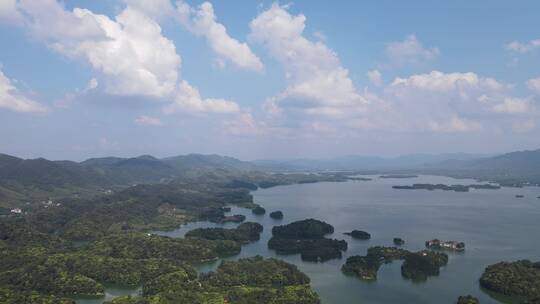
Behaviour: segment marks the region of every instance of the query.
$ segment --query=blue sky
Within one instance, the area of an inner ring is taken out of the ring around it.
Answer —
[[[299,1],[289,2],[257,1],[153,1],[131,0],[106,1],[0,0],[0,152],[26,157],[78,160],[105,155],[132,156],[143,154],[166,156],[193,152],[226,154],[246,159],[316,157],[328,157],[353,154],[390,156],[399,154],[457,152],[490,153],[539,148],[540,56],[540,4],[536,1],[437,1],[339,1]]]

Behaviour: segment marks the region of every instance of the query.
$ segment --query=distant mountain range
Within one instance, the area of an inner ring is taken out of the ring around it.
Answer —
[[[209,172],[217,170],[232,171],[255,170],[255,165],[225,156],[192,154],[161,159],[146,155],[132,158],[107,157],[103,158],[93,158],[82,162],[64,161],[52,161],[41,158],[35,159],[23,159],[0,153],[0,201],[9,199],[14,200],[21,200],[29,197],[36,198],[45,198],[51,196],[58,196],[75,193],[93,192],[97,189],[107,189],[141,183],[154,183],[163,182],[187,175],[199,175],[205,171]]]
[[[446,154],[412,154],[389,158],[374,156],[349,156],[327,159],[300,159],[279,161],[273,160],[257,160],[252,162],[259,167],[266,170],[285,171],[326,171],[337,170],[356,171],[385,170],[421,168],[431,164],[435,164],[447,161],[462,161],[479,159],[487,155],[459,153],[448,153]]]
[[[540,149],[538,150],[513,152],[500,155],[484,155],[460,153],[431,155],[427,154],[420,154],[406,155],[392,158],[357,156],[349,156],[337,158],[320,160],[312,159],[303,159],[283,161],[261,160],[252,162],[262,170],[281,171],[326,171],[337,170],[354,171],[367,173],[374,172],[380,173],[387,172],[399,172],[435,174],[495,181],[507,185],[521,185],[527,183],[540,184]]]
[[[496,181],[508,185],[517,185],[525,183],[540,184],[540,148],[539,150],[523,151],[518,151],[490,157],[486,157],[470,160],[448,160],[427,165],[423,169],[424,172],[449,175],[460,177],[473,177],[483,179]]]
[[[325,160],[303,159],[285,161],[261,160],[251,162],[243,161],[230,157],[214,155],[191,154],[159,159],[148,155],[131,158],[110,157],[89,159],[82,162],[64,161],[52,161],[41,158],[35,159],[23,159],[0,153],[0,202],[8,200],[23,200],[29,198],[43,198],[78,193],[82,194],[99,190],[128,186],[133,184],[165,182],[180,178],[210,178],[215,173],[223,174],[260,171],[269,172],[334,171],[340,170],[360,172],[408,172],[437,174],[461,177],[469,177],[497,181],[507,184],[540,183],[540,150],[515,152],[494,156],[486,156],[470,154],[445,154],[435,155],[423,154],[409,155],[391,158],[356,156],[349,156]]]

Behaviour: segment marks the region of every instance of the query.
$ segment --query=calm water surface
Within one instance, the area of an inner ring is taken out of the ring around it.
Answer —
[[[474,190],[464,193],[449,191],[403,190],[392,189],[391,185],[408,185],[416,183],[471,184],[474,180],[432,176],[403,179],[380,179],[373,175],[373,181],[353,181],[341,183],[323,183],[283,186],[253,192],[255,202],[266,208],[267,215],[255,216],[247,209],[233,208],[232,214],[246,214],[247,220],[262,223],[265,229],[260,241],[243,246],[241,254],[231,259],[256,255],[280,258],[296,265],[311,278],[313,288],[317,291],[323,302],[328,304],[385,303],[455,303],[459,295],[471,294],[479,298],[481,303],[512,303],[508,300],[489,294],[479,288],[478,279],[487,265],[505,260],[510,261],[520,259],[540,260],[540,243],[535,241],[540,230],[540,189],[536,187],[518,188],[503,188],[499,190]],[[400,271],[401,261],[381,266],[377,282],[368,283],[341,274],[340,267],[349,255],[365,255],[367,248],[378,245],[391,246],[393,237],[402,237],[406,242],[404,248],[414,251],[424,249],[424,241],[435,238],[466,242],[466,251],[462,253],[449,253],[449,262],[438,277],[430,277],[426,283],[413,283],[402,278]],[[267,249],[267,242],[271,235],[271,227],[308,218],[314,218],[326,221],[335,227],[335,233],[329,237],[344,239],[348,242],[349,247],[343,258],[322,263],[301,262],[299,255],[281,256]],[[164,235],[182,238],[186,231],[199,227],[211,227],[217,225],[205,222],[189,223],[174,231],[158,233]],[[371,232],[372,239],[368,241],[354,240],[342,234],[355,229]],[[283,220],[273,220],[268,217],[268,212],[282,210],[285,216]],[[219,265],[219,261],[199,266],[199,271],[211,271]],[[237,224],[227,224],[223,227],[235,227]],[[525,198],[516,198],[516,194],[523,194]]]

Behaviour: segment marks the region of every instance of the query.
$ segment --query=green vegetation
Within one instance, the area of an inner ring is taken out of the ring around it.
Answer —
[[[189,184],[193,186],[200,183],[206,186],[210,185],[217,186],[223,189],[231,189],[247,191],[255,190],[259,187],[266,188],[279,185],[285,185],[299,183],[312,183],[322,181],[347,181],[346,176],[339,174],[274,174],[258,171],[255,165],[232,158],[215,155],[203,155],[195,154],[159,159],[147,155],[131,158],[112,157],[91,159],[79,163],[70,161],[51,161],[44,159],[31,159],[27,160],[0,153],[0,207],[7,208],[24,206],[26,202],[37,203],[51,199],[54,201],[67,198],[87,198],[95,195],[115,193],[136,184]]]
[[[233,159],[210,156],[193,156],[159,160],[149,156],[127,159],[113,158],[93,159],[81,163],[40,160],[26,160],[0,155],[0,303],[72,304],[70,297],[87,296],[102,296],[108,284],[130,287],[142,286],[143,297],[119,297],[114,303],[277,303],[319,303],[318,297],[310,288],[308,278],[293,266],[276,260],[250,259],[222,265],[217,273],[199,278],[192,265],[222,257],[237,255],[241,249],[241,245],[259,238],[263,226],[256,223],[244,223],[233,229],[206,229],[191,231],[186,239],[178,239],[154,235],[148,231],[172,229],[193,220],[208,220],[221,223],[229,221],[240,222],[246,220],[244,215],[226,215],[232,205],[256,208],[250,192],[263,183],[278,185],[299,182],[313,182],[322,180],[343,181],[344,177],[331,175],[275,175],[251,170],[251,166]],[[22,208],[22,214],[11,214],[11,208]]]
[[[369,248],[365,256],[353,256],[349,257],[341,269],[343,273],[355,276],[362,280],[376,280],[379,268],[385,263],[390,263],[394,260],[400,260],[410,253],[406,250],[393,247],[384,247],[378,246]]]
[[[460,296],[458,299],[457,304],[478,304],[480,303],[478,299],[470,295],[466,295],[468,296]]]
[[[522,297],[530,301],[540,297],[540,262],[534,263],[527,260],[519,260],[521,261],[509,262],[501,262],[487,267],[479,280],[482,287],[495,292],[510,296]]]
[[[327,223],[326,222],[313,219],[308,219],[304,220],[298,221],[286,225],[278,226],[273,226],[272,231],[273,236],[282,238],[303,239],[308,239],[321,238],[326,235],[334,232],[334,227]]]
[[[197,238],[211,240],[229,240],[237,242],[241,244],[247,244],[247,243],[259,240],[260,234],[263,230],[263,226],[257,223],[250,222],[246,222],[233,229],[217,228],[200,228],[192,230],[186,233],[186,238]]]
[[[207,273],[198,277],[182,272],[169,273],[156,278],[143,285],[143,295],[139,297],[122,297],[112,300],[111,304],[149,304],[158,303],[162,304],[193,303],[217,303],[221,304],[230,303],[246,304],[251,303],[262,303],[283,304],[287,303],[314,304],[320,303],[318,296],[309,286],[309,278],[293,265],[274,259],[264,259],[260,257],[252,257],[233,262],[224,261],[218,268],[216,272]]]
[[[7,304],[19,304],[23,303],[42,304],[75,304],[75,302],[71,299],[40,294],[36,292],[29,292],[10,289],[4,288],[0,288],[0,303]]]
[[[401,269],[402,276],[407,279],[410,279],[414,281],[425,281],[430,276],[435,276],[439,275],[440,271],[440,267],[444,266],[448,263],[448,258],[447,254],[426,250],[415,253],[411,253],[406,255],[403,263]]]
[[[11,229],[2,229],[2,237],[0,243],[0,284],[3,288],[1,294],[19,298],[43,296],[43,303],[67,296],[99,296],[104,294],[104,284],[110,284],[126,286],[138,286],[165,274],[182,272],[192,277],[197,275],[191,264],[239,253],[241,247],[234,241],[215,241],[192,239],[176,239],[134,232],[110,235],[78,248],[73,248],[56,237],[32,232],[21,219],[1,222]]]
[[[417,175],[398,174],[389,174],[387,175],[382,175],[378,177],[381,178],[386,179],[393,178],[393,179],[400,178],[404,179],[407,178],[416,178],[419,176]]]
[[[369,248],[365,256],[352,256],[348,258],[346,262],[342,267],[342,272],[355,276],[362,280],[376,280],[378,271],[381,266],[386,263],[390,263],[395,260],[404,260],[401,270],[402,276],[407,279],[411,279],[417,281],[426,280],[428,276],[438,275],[440,267],[446,265],[448,258],[446,254],[429,251],[423,251],[412,253],[406,250],[393,247],[384,247],[379,246]]]
[[[263,215],[267,212],[266,211],[263,207],[259,206],[256,207],[252,209],[252,213],[256,215]]]
[[[334,229],[330,224],[313,219],[298,221],[282,226],[274,226],[272,230],[273,237],[268,241],[268,248],[274,250],[280,254],[296,254],[300,253],[302,260],[316,262],[323,262],[328,260],[342,257],[342,251],[347,250],[347,243],[343,240],[329,239],[324,237],[326,234],[333,233]]]
[[[405,241],[401,238],[395,237],[397,238],[393,238],[393,241],[394,245],[399,246],[401,246],[405,244]]]
[[[371,239],[371,235],[367,232],[358,230],[354,230],[351,232],[344,233],[345,235],[349,235],[350,236],[354,239],[364,240],[368,240]]]
[[[347,250],[347,243],[343,240],[329,239],[325,238],[313,239],[290,239],[286,238],[272,237],[268,243],[268,248],[274,250],[279,254],[301,254],[301,259],[305,261],[316,262],[324,262],[331,259],[342,258],[342,251]]]
[[[268,215],[273,219],[279,220],[283,219],[284,216],[282,211],[275,211],[273,212],[272,212]]]
[[[84,247],[86,251],[97,255],[106,256],[117,258],[143,259],[158,258],[178,260],[190,262],[199,262],[213,260],[219,257],[229,256],[238,254],[241,250],[240,245],[233,241],[222,240],[216,241],[212,241],[201,239],[182,239],[139,233],[126,233],[122,234],[116,234],[107,236]]]

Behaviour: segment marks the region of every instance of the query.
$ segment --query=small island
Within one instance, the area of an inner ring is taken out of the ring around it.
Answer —
[[[334,227],[325,222],[313,219],[298,221],[286,225],[273,227],[272,232],[272,237],[268,243],[268,248],[274,250],[279,254],[296,254],[300,253],[302,261],[323,262],[328,260],[342,257],[342,251],[347,250],[347,243],[343,240],[325,238],[324,236],[334,232]]]
[[[399,246],[401,246],[405,244],[405,242],[402,238],[396,237],[397,238],[393,238],[393,241],[394,245]]]
[[[355,181],[372,181],[372,178],[360,177],[348,177],[348,180]]]
[[[283,219],[284,216],[282,211],[274,211],[269,214],[270,218],[274,219],[279,220]]]
[[[470,295],[466,295],[468,296],[460,296],[458,299],[457,304],[478,304],[480,303],[478,299]]]
[[[524,198],[524,195],[515,195],[516,198]]]
[[[384,247],[378,246],[369,248],[366,256],[352,256],[348,258],[345,264],[341,268],[343,273],[353,275],[362,280],[371,281],[377,279],[377,274],[380,267],[386,263],[390,263],[395,260],[404,260],[401,270],[402,277],[416,281],[421,281],[425,280],[430,276],[438,275],[440,267],[446,265],[449,257],[445,254],[426,250],[414,253],[407,250],[394,247]]]
[[[448,257],[446,254],[428,250],[424,250],[419,252],[406,255],[403,263],[401,267],[401,272],[403,277],[415,281],[425,281],[430,276],[437,276],[440,272],[440,268],[448,263]]]
[[[419,176],[418,175],[414,175],[398,174],[389,174],[387,175],[383,175],[379,176],[379,178],[386,179],[391,179],[389,178],[398,179],[416,178]]]
[[[256,215],[263,215],[267,212],[266,211],[263,207],[259,206],[256,206],[256,207],[252,209],[252,213]]]
[[[195,238],[211,240],[228,240],[235,241],[241,244],[246,244],[260,239],[260,234],[263,230],[263,226],[260,224],[252,222],[246,222],[233,229],[217,228],[200,228],[192,230],[186,233],[185,238]]]
[[[281,238],[302,239],[313,239],[322,238],[326,235],[334,232],[334,227],[326,222],[313,219],[308,219],[304,220],[298,221],[285,225],[279,226],[273,226],[272,231],[273,236]]]
[[[357,230],[352,230],[354,231],[344,233],[345,235],[349,235],[350,236],[354,239],[364,240],[368,240],[372,237],[371,236],[368,232]]]
[[[428,248],[433,249],[441,249],[459,251],[464,251],[465,249],[465,245],[463,242],[451,241],[441,241],[437,239],[432,239],[434,240],[426,241],[424,245]]]
[[[385,263],[390,263],[394,260],[402,260],[409,252],[405,250],[394,247],[384,247],[378,246],[369,248],[365,256],[358,256],[358,255],[349,257],[341,269],[343,273],[355,276],[362,280],[369,281],[377,280],[377,274],[380,267]]]
[[[496,190],[502,187],[498,185],[486,184],[482,184],[460,185],[456,185],[434,184],[414,184],[411,186],[392,186],[393,189],[410,190],[427,190],[431,191],[436,190],[450,191],[461,192],[467,192],[471,189],[481,189]]]
[[[529,301],[540,298],[540,262],[535,263],[528,260],[519,260],[521,261],[509,262],[502,262],[488,266],[485,270],[480,279],[480,285],[484,288],[504,295],[523,298]]]

